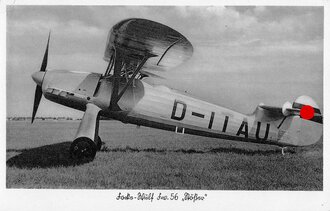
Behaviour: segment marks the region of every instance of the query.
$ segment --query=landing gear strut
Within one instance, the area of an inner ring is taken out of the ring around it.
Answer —
[[[101,109],[94,104],[88,103],[86,106],[86,110],[78,129],[75,140],[72,143],[70,147],[70,153],[72,158],[79,161],[88,161],[93,160],[95,156],[97,151],[101,149],[102,142],[99,136],[98,137],[99,121],[98,114]]]
[[[98,135],[96,142],[95,140],[96,146],[97,151],[100,151],[102,146],[102,141],[100,137]]]

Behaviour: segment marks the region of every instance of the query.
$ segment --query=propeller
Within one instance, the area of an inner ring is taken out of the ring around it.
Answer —
[[[42,96],[42,84],[46,70],[47,66],[48,56],[48,52],[50,36],[50,31],[49,34],[46,48],[41,66],[40,71],[33,74],[32,77],[33,79],[37,84],[35,91],[35,93],[33,109],[31,123],[32,124],[35,118],[36,113],[39,106],[40,101]]]

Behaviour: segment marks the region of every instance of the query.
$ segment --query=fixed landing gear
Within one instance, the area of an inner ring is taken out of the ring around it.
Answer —
[[[74,140],[71,145],[70,148],[70,154],[73,159],[78,160],[93,160],[95,157],[97,151],[100,151],[102,144],[101,138],[98,136],[94,143],[90,138],[84,137],[80,137]]]
[[[81,137],[74,140],[70,147],[70,154],[73,159],[81,161],[86,160],[88,161],[93,160],[96,154],[97,148],[95,143],[90,139],[86,137]]]
[[[83,117],[78,129],[75,140],[72,143],[70,147],[70,153],[72,158],[80,162],[83,161],[89,161],[93,160],[95,156],[97,151],[101,149],[102,143],[100,137],[98,136],[99,122],[99,118],[98,114],[101,109],[94,104],[88,103],[86,106],[86,110]]]

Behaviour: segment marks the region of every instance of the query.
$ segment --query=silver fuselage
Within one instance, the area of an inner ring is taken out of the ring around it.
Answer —
[[[127,123],[145,126],[167,130],[179,133],[183,133],[227,139],[268,144],[281,145],[298,145],[296,140],[282,141],[281,136],[283,135],[277,127],[281,120],[273,121],[263,118],[262,109],[258,109],[251,115],[245,115],[220,106],[215,105],[189,96],[164,86],[153,86],[141,80],[136,79],[132,85],[128,88],[118,102],[119,110],[114,111],[110,109],[111,94],[113,89],[113,77],[104,78],[98,73],[77,72],[60,70],[61,71],[48,71],[43,78],[42,89],[44,96],[49,100],[78,110],[85,111],[87,103],[93,103],[101,109],[100,115]],[[120,91],[124,87],[126,80],[124,77],[120,87]]]

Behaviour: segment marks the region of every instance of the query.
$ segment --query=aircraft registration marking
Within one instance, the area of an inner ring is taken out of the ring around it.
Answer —
[[[208,127],[210,130],[212,127],[214,118],[215,112],[214,113],[212,110],[211,115]]]
[[[228,124],[229,116],[225,116],[225,119],[224,124],[222,130],[222,132],[226,132],[226,129]]]
[[[192,115],[197,117],[204,118],[205,116],[206,115],[202,114],[192,111]]]
[[[184,120],[187,109],[187,104],[184,102],[180,100],[175,99],[173,106],[171,117],[171,119],[175,120],[180,121]],[[247,139],[248,137],[249,139],[249,129],[248,120],[245,116],[242,121],[235,135],[238,136],[242,136]],[[260,131],[262,123],[258,121],[256,129],[255,138],[260,141],[267,141],[269,133],[270,128],[270,124],[268,123],[266,124],[266,128],[265,133],[263,137],[260,137]],[[226,114],[225,117],[222,128],[221,132],[226,133],[228,124],[230,119],[228,114]],[[212,110],[210,117],[207,129],[212,129],[214,120],[216,115],[217,114],[213,111]],[[204,119],[206,115],[192,111],[192,116],[198,117]],[[233,117],[232,114],[231,117]],[[181,114],[180,112],[181,109]]]

